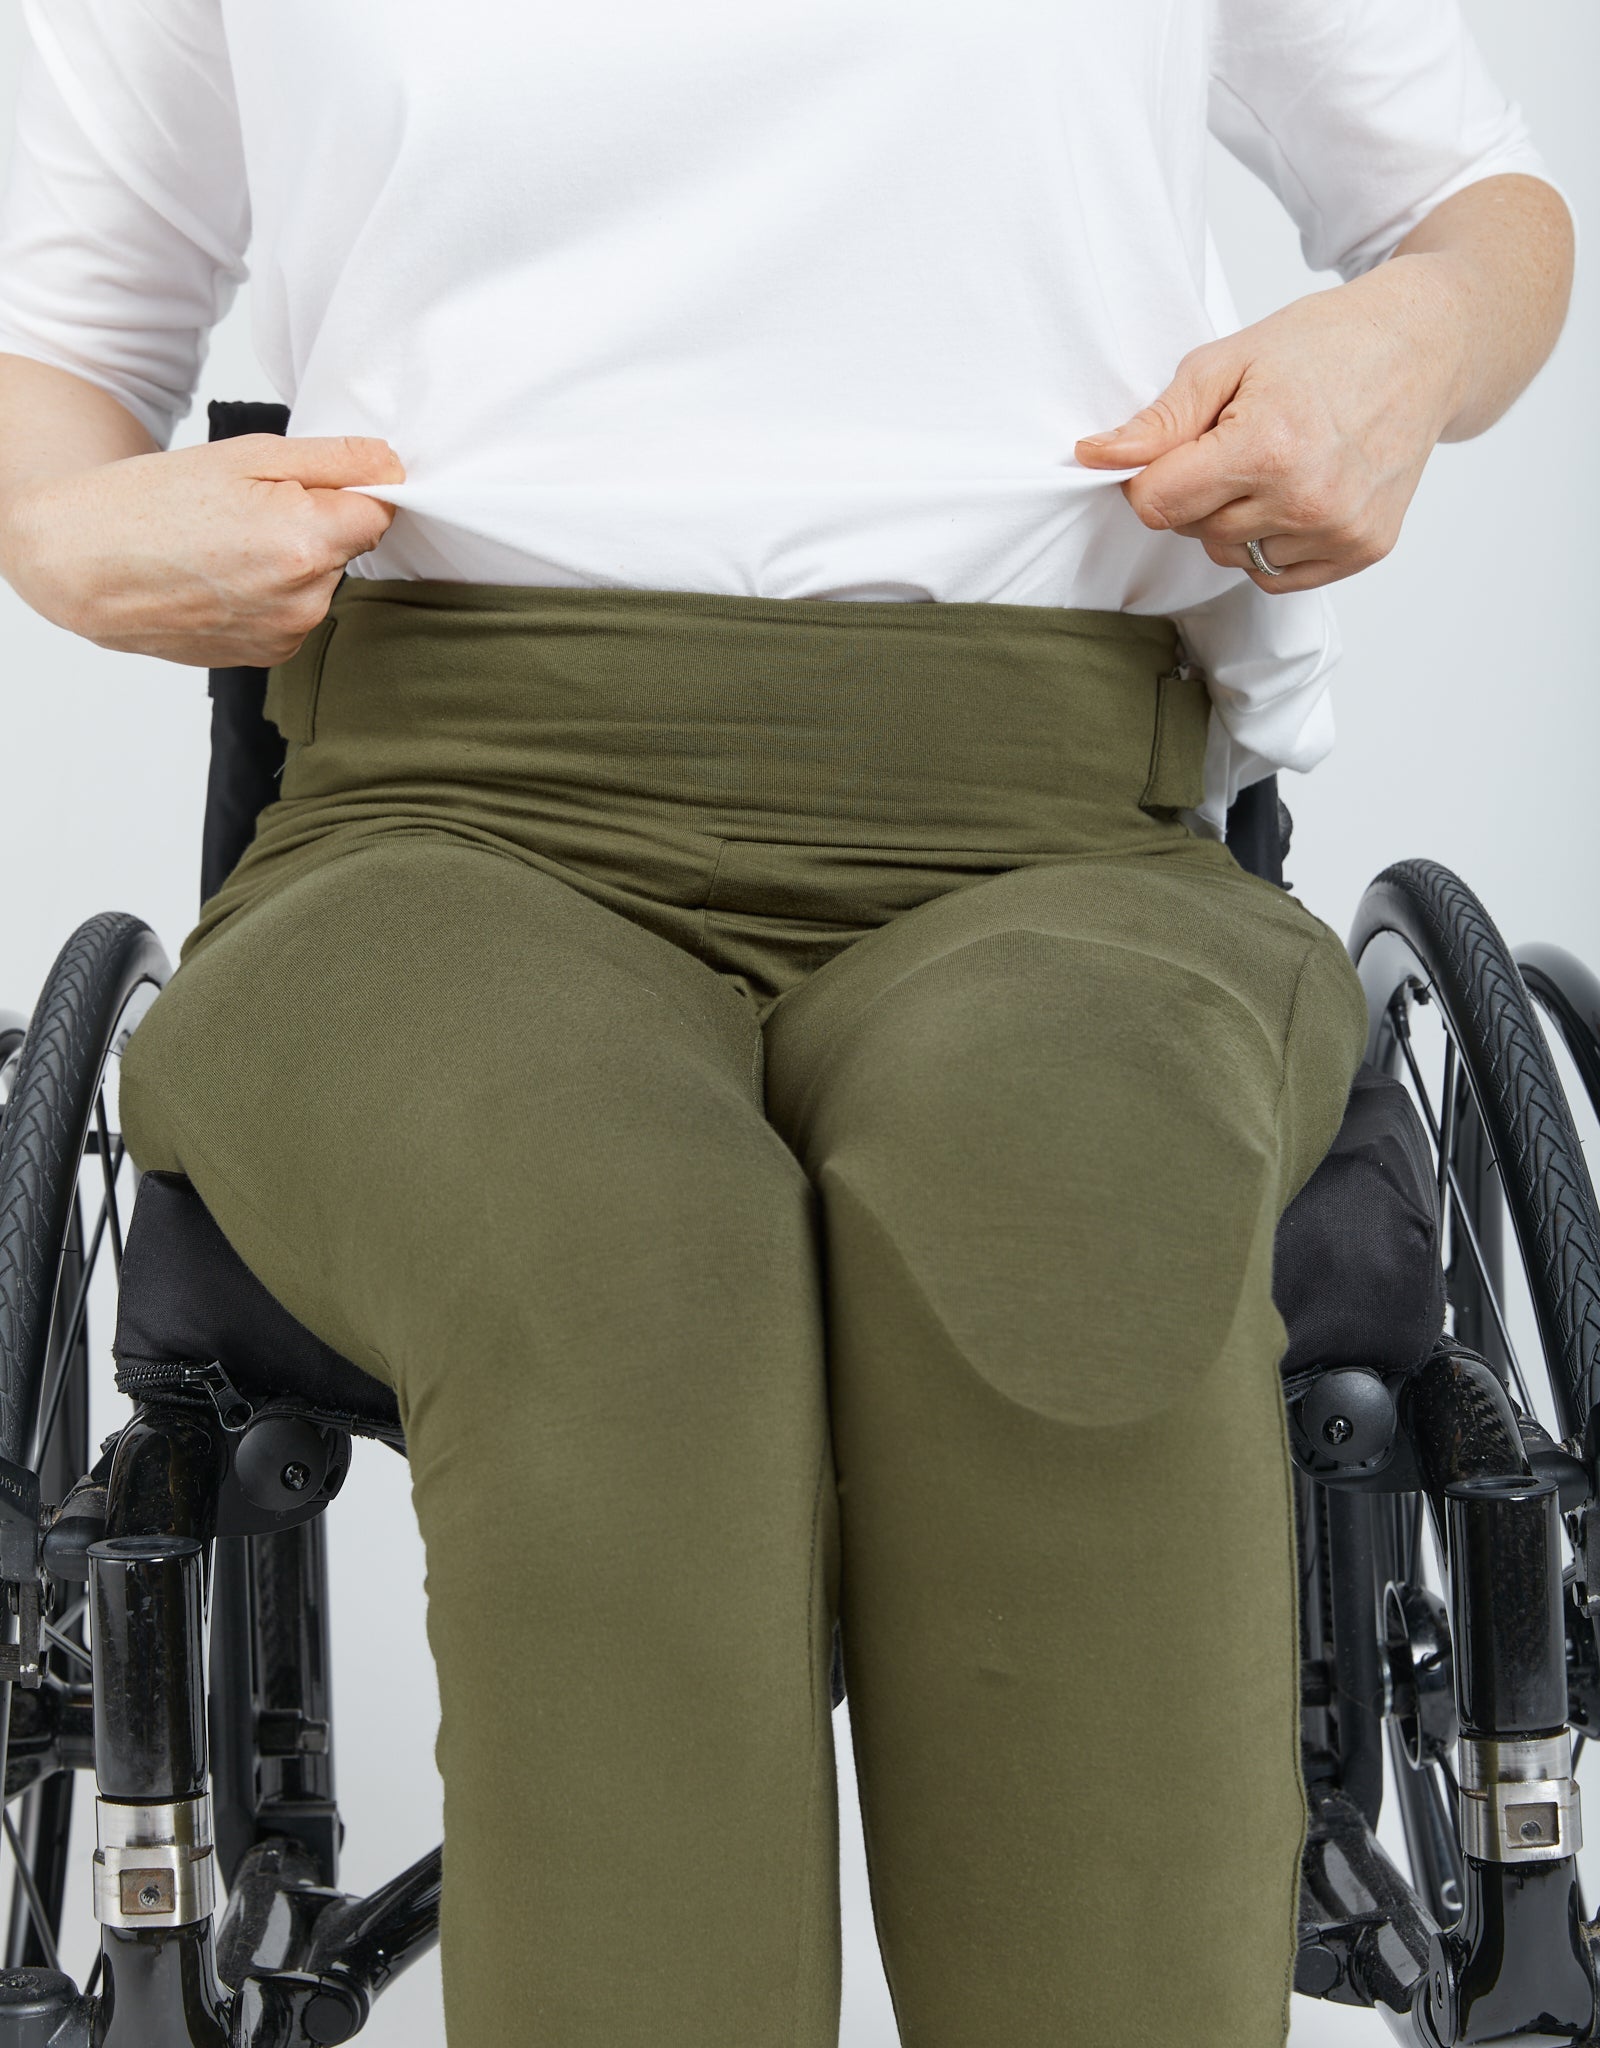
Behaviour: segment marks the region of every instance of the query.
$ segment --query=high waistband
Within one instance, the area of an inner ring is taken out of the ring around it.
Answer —
[[[291,744],[283,794],[324,798],[387,790],[391,801],[437,776],[561,815],[609,802],[636,819],[656,808],[702,813],[705,832],[792,842],[1040,854],[1067,853],[1135,837],[1201,800],[1209,702],[1202,677],[1181,664],[1177,627],[1166,617],[1014,604],[791,599],[591,586],[558,587],[347,578],[295,657],[271,671],[266,709]]]

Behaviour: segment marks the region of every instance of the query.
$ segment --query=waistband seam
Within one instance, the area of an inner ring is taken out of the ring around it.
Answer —
[[[830,599],[814,597],[780,598],[753,594],[655,588],[646,586],[493,584],[451,579],[346,578],[335,589],[331,606],[390,603],[444,612],[501,607],[508,612],[532,610],[543,604],[553,609],[602,609],[608,602],[626,610],[660,609],[670,614],[799,620],[847,627],[853,619],[921,624],[937,616],[970,625],[1000,619],[1014,626],[1026,624],[1067,637],[1146,638],[1158,644],[1179,630],[1167,614],[1019,603],[1014,601]]]

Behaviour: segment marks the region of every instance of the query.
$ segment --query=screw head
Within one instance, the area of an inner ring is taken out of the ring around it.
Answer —
[[[1354,1434],[1353,1425],[1347,1416],[1335,1415],[1327,1419],[1323,1426],[1323,1435],[1330,1444],[1343,1444]]]
[[[162,1901],[162,1894],[160,1888],[152,1883],[148,1883],[141,1888],[139,1895],[139,1904],[148,1909],[153,1909],[159,1907]]]
[[[304,1490],[310,1482],[311,1478],[310,1468],[300,1461],[292,1461],[283,1468],[281,1475],[282,1482],[287,1489],[296,1492]]]

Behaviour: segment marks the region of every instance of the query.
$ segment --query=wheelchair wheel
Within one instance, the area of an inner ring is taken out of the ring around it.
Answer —
[[[1549,1469],[1560,1470],[1562,1519],[1576,1560],[1581,1553],[1580,1505],[1594,1470],[1596,1406],[1600,1393],[1600,1215],[1572,1115],[1525,983],[1483,905],[1453,873],[1432,861],[1410,860],[1388,868],[1372,882],[1359,906],[1349,942],[1370,1004],[1369,1060],[1410,1086],[1430,1136],[1443,1221],[1450,1336],[1487,1362],[1509,1391],[1526,1441],[1549,1448]],[[1402,1820],[1414,1886],[1442,1928],[1455,1922],[1463,1906],[1460,1792],[1447,1755],[1412,1764],[1417,1728],[1393,1711],[1386,1717],[1392,1785]],[[1447,1582],[1434,1531],[1432,1572],[1422,1554],[1423,1495],[1414,1491],[1374,1496],[1375,1601],[1380,1636],[1395,1613],[1394,1587],[1416,1589]],[[1589,1728],[1600,1728],[1600,1690],[1594,1619],[1579,1600],[1569,1567],[1564,1601],[1576,1762]],[[1443,1603],[1434,1612],[1449,1644]]]
[[[114,1288],[121,1261],[123,1208],[133,1175],[114,1122],[115,1066],[128,1037],[171,972],[165,955],[150,927],[126,913],[104,913],[80,925],[57,956],[29,1023],[0,1012],[0,1458],[38,1475],[40,1502],[57,1506],[89,1469],[90,1295],[98,1273]],[[47,1579],[37,1684],[0,1683],[0,1761],[5,1787],[4,1835],[15,1873],[5,1952],[5,1966],[57,1968],[76,1769],[92,1765],[92,1714],[84,1621],[87,1593],[64,1599],[62,1585]],[[16,1587],[6,1588],[20,1642],[24,1625]]]

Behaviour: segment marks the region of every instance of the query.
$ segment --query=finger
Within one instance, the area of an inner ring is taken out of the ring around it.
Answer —
[[[1174,448],[1194,440],[1213,426],[1222,410],[1236,394],[1244,369],[1243,360],[1227,340],[1204,345],[1184,356],[1169,386],[1122,427],[1081,438],[1075,445],[1076,458],[1087,467],[1143,467]]]
[[[360,483],[397,483],[405,480],[405,469],[396,451],[382,438],[358,436],[300,437],[261,434],[238,437],[225,444],[240,457],[241,474],[263,480],[297,482],[305,486],[337,487]]]
[[[1285,518],[1283,509],[1269,498],[1256,494],[1247,494],[1236,498],[1204,517],[1177,525],[1172,530],[1180,534],[1218,547],[1240,549],[1250,539],[1272,534],[1280,536],[1280,545],[1286,545],[1291,537],[1312,552],[1326,552],[1326,540],[1306,532],[1296,532]]]
[[[1259,464],[1251,460],[1249,439],[1233,419],[1158,458],[1122,487],[1138,517],[1153,530],[1180,529],[1211,517],[1237,500],[1259,497],[1261,480]]]
[[[376,546],[392,521],[396,508],[362,494],[336,489],[313,489],[307,494],[306,509],[313,520],[317,534],[332,559],[342,564]]]
[[[1267,575],[1258,570],[1244,547],[1218,549],[1208,546],[1207,553],[1222,566],[1242,570],[1259,588],[1271,594],[1283,595],[1320,587],[1350,574],[1348,567],[1307,545],[1307,552],[1299,552],[1294,537],[1268,535],[1259,542],[1265,558],[1279,574]]]
[[[1327,541],[1311,537],[1272,532],[1258,528],[1251,537],[1256,539],[1265,559],[1272,569],[1289,570],[1307,562],[1328,560]],[[1243,569],[1259,574],[1245,543],[1221,544],[1207,541],[1206,553],[1220,566]]]
[[[1324,557],[1294,565],[1276,577],[1264,577],[1251,566],[1246,572],[1254,583],[1269,595],[1283,596],[1320,588],[1339,580],[1351,573],[1345,566]]]

